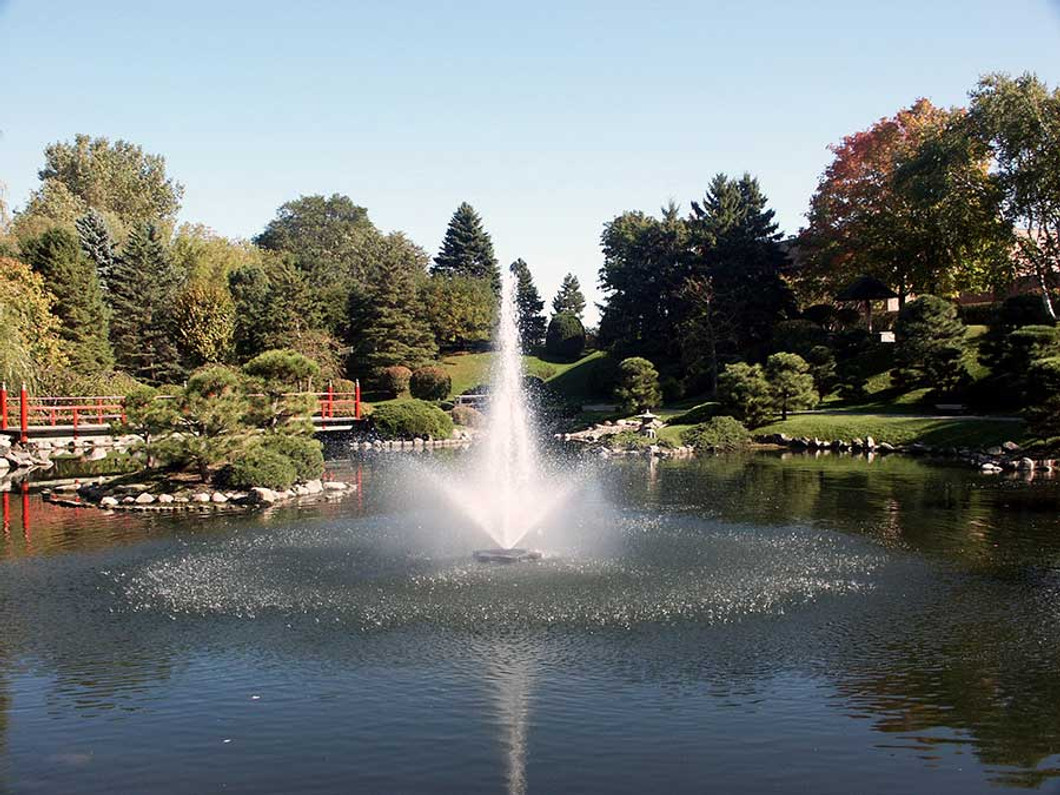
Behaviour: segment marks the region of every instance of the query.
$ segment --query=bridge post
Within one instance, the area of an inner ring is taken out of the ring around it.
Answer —
[[[332,381],[328,380],[327,397],[327,412],[326,414],[328,418],[334,418],[334,394]]]
[[[0,386],[0,430],[7,430],[8,424],[8,395],[6,383],[2,383]]]
[[[20,441],[24,444],[28,442],[28,391],[25,383],[23,383],[20,392]]]
[[[358,378],[355,382],[355,416],[356,420],[361,420],[361,388],[359,380]]]
[[[103,403],[102,398],[97,398],[96,402],[97,410],[97,420],[98,424],[103,424]]]
[[[78,438],[79,416],[79,408],[75,405],[72,410],[73,433],[73,437],[75,440]]]

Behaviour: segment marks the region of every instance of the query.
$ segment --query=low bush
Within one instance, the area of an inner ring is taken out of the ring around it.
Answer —
[[[224,467],[218,478],[219,482],[230,488],[247,489],[254,487],[263,487],[278,490],[289,489],[297,479],[295,464],[285,455],[261,445],[253,445],[231,463]]]
[[[387,367],[380,371],[378,380],[381,389],[393,397],[396,397],[408,390],[412,373],[409,368],[401,365]]]
[[[464,427],[479,427],[484,423],[484,418],[483,414],[471,406],[463,405],[455,405],[450,412],[450,416],[455,424]]]
[[[451,378],[449,374],[444,368],[434,365],[419,368],[412,372],[409,383],[409,389],[412,397],[422,400],[444,400],[449,394],[451,390]]]
[[[420,400],[396,400],[377,406],[371,417],[372,424],[376,432],[384,439],[405,439],[430,437],[438,439],[450,438],[453,431],[453,419],[438,407]]]
[[[992,302],[968,304],[959,306],[959,315],[962,321],[967,325],[992,325],[996,319],[1000,305]]]
[[[683,444],[691,446],[698,452],[705,451],[716,451],[737,449],[748,444],[751,440],[751,436],[748,430],[741,422],[730,416],[725,415],[717,417],[688,429],[681,434],[681,440]]]
[[[275,452],[288,459],[294,468],[297,481],[307,481],[321,478],[324,471],[324,460],[321,442],[309,436],[285,434],[267,434],[256,439],[253,446]]]

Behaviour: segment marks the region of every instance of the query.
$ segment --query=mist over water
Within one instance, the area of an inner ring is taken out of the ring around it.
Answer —
[[[522,542],[530,532],[541,527],[569,497],[579,482],[577,475],[566,470],[561,479],[538,454],[533,409],[526,396],[515,293],[515,276],[508,271],[503,271],[497,346],[491,378],[487,418],[483,441],[477,445],[468,466],[457,474],[435,475],[437,483],[452,503],[487,534],[498,547],[510,549]]]

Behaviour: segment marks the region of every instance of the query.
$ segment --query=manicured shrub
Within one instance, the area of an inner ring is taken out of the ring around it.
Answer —
[[[1013,330],[1006,335],[1002,350],[994,369],[994,373],[1017,378],[1023,378],[1034,360],[1060,355],[1060,328],[1049,325],[1026,325]]]
[[[570,360],[577,359],[582,353],[585,347],[586,337],[584,328],[577,316],[568,312],[561,312],[553,316],[547,328],[545,346],[547,353],[558,358]]]
[[[294,468],[297,481],[307,481],[321,478],[324,471],[324,460],[321,443],[309,435],[277,434],[268,434],[257,438],[253,445],[277,453],[288,459]]]
[[[769,421],[773,415],[772,391],[761,366],[739,362],[728,365],[719,376],[718,394],[720,402],[724,411],[742,421],[751,428],[757,427]]]
[[[371,418],[374,429],[384,439],[404,439],[432,437],[438,439],[450,438],[453,431],[453,422],[450,416],[436,406],[420,400],[400,400],[376,406]]]
[[[464,427],[481,427],[484,421],[483,414],[471,406],[465,405],[455,405],[450,412],[450,416],[455,424]]]
[[[724,415],[696,425],[683,432],[681,438],[683,444],[694,447],[697,452],[732,450],[747,445],[751,440],[750,432],[743,424],[733,417]]]
[[[817,345],[810,350],[805,358],[810,368],[810,372],[813,378],[815,387],[819,395],[823,397],[829,395],[835,390],[839,383],[836,359],[831,349],[823,345]]]
[[[381,389],[393,397],[397,397],[409,389],[410,380],[413,372],[407,367],[400,365],[395,365],[381,369],[379,376],[379,384]]]
[[[768,357],[765,368],[765,376],[769,384],[773,408],[780,411],[783,419],[787,419],[789,411],[812,408],[820,401],[809,366],[803,358],[793,353],[777,353]]]
[[[297,479],[295,464],[285,455],[261,445],[252,445],[242,454],[224,468],[218,479],[222,483],[229,488],[244,489],[255,487],[263,487],[278,490],[289,489]]]
[[[318,364],[302,354],[290,349],[276,349],[263,352],[242,366],[246,375],[272,386],[286,388],[290,390],[308,389],[311,380],[320,375],[320,368]]]
[[[649,360],[639,357],[633,357],[623,360],[619,366],[619,379],[614,394],[622,410],[629,413],[657,407],[661,402],[661,392],[658,372]]]
[[[443,400],[449,395],[451,388],[451,378],[449,374],[443,367],[435,366],[425,366],[412,372],[409,383],[409,390],[413,397],[423,400]]]

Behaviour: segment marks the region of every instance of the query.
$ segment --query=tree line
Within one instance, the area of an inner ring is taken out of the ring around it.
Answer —
[[[478,213],[466,202],[456,209],[435,259],[401,232],[384,233],[373,224],[366,209],[345,196],[303,196],[285,203],[253,241],[227,239],[198,224],[175,225],[184,188],[167,174],[164,159],[127,142],[80,136],[47,146],[39,186],[11,220],[0,213],[1,324],[5,342],[0,359],[0,377],[12,382],[27,381],[56,392],[126,391],[133,381],[150,385],[177,384],[206,364],[243,364],[269,349],[292,349],[321,364],[321,379],[363,378],[369,382],[390,366],[420,367],[448,351],[474,350],[488,345],[493,328],[501,274],[491,240]],[[510,266],[517,279],[521,332],[528,351],[543,344],[547,328],[544,306],[527,263],[521,258]],[[580,318],[585,305],[575,276],[568,274],[553,304],[555,314],[569,311]]]

